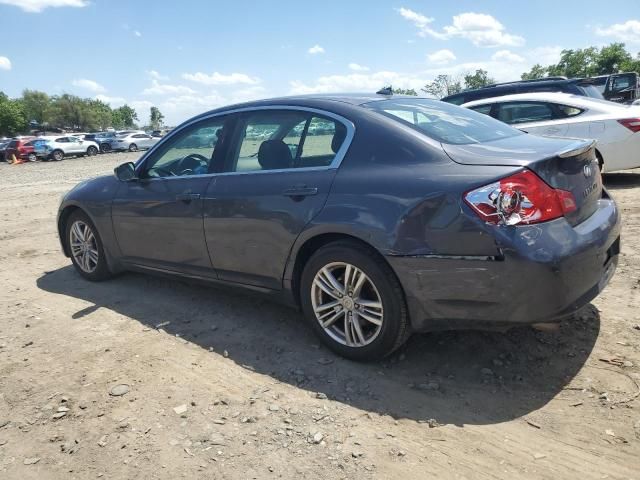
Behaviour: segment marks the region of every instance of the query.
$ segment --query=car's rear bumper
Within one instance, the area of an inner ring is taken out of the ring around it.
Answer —
[[[608,198],[599,200],[599,209],[589,218],[573,228],[564,218],[537,225],[510,227],[495,227],[497,252],[494,257],[452,256],[387,256],[388,261],[396,273],[404,289],[413,328],[418,331],[470,328],[484,329],[542,322],[556,321],[573,313],[596,297],[612,277],[617,265],[620,242],[620,216],[614,201]]]

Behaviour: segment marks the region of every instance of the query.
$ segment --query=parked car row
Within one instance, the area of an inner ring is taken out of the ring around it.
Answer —
[[[19,137],[0,141],[0,160],[7,161],[15,155],[16,159],[32,161],[40,160],[45,161],[49,160],[60,161],[68,156],[93,156],[102,153],[113,151],[129,151],[133,152],[150,148],[157,143],[160,137],[151,135],[139,130],[128,130],[119,132],[77,133],[51,136],[51,135],[35,137],[31,136]]]
[[[495,118],[525,132],[541,136],[588,139],[596,140],[595,152],[600,169],[605,172],[609,172],[640,167],[640,105],[605,100],[602,91],[611,99],[616,86],[626,85],[629,94],[623,98],[636,98],[637,74],[624,73],[592,79],[568,79],[564,77],[551,77],[529,81],[520,81],[495,84],[482,88],[465,91],[442,98],[445,102],[457,104]]]

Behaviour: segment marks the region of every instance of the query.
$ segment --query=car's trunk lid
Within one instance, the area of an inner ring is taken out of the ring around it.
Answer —
[[[602,181],[595,154],[595,142],[588,140],[560,139],[532,136],[528,136],[525,143],[520,135],[513,137],[482,143],[461,145],[441,144],[449,157],[457,163],[468,165],[492,165],[524,167],[533,171],[549,185],[554,188],[569,191],[574,195],[577,209],[565,217],[573,225],[578,224],[593,214],[597,208],[597,202],[602,196]]]

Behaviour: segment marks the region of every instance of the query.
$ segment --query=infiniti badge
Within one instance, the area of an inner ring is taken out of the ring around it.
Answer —
[[[589,178],[592,174],[592,168],[590,164],[585,164],[583,168],[583,173],[586,178]]]

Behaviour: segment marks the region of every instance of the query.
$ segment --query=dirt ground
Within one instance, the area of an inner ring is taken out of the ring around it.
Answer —
[[[604,181],[621,207],[624,223],[620,266],[610,286],[574,320],[564,322],[557,332],[538,332],[526,327],[505,333],[453,332],[414,336],[403,349],[381,363],[357,364],[336,357],[320,345],[295,311],[235,292],[185,284],[180,281],[127,273],[101,285],[83,281],[60,252],[54,218],[61,196],[79,180],[110,171],[136,154],[111,154],[90,158],[0,167],[0,479],[124,478],[291,479],[639,479],[640,471],[640,173],[611,174]]]

